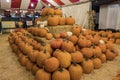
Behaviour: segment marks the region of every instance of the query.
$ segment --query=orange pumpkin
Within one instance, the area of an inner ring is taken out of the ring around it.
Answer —
[[[39,68],[35,63],[32,68],[32,73],[35,74],[36,74],[36,73],[39,69]]]
[[[99,57],[102,63],[106,62],[106,56],[107,55],[103,54]]]
[[[94,66],[95,69],[99,69],[102,65],[102,63],[100,59],[98,58],[94,58],[92,59]]]
[[[65,25],[65,18],[61,16],[60,18],[59,16],[59,25]]]
[[[47,72],[43,69],[39,69],[36,73],[35,77],[36,79],[37,80],[51,80],[51,74]]]
[[[83,72],[82,67],[80,65],[73,63],[73,65],[72,63],[68,69],[70,74],[71,80],[80,80]]]
[[[33,51],[28,55],[31,62],[36,62],[36,59],[39,53],[39,51],[35,50]]]
[[[73,35],[71,36],[70,36],[68,40],[72,42],[73,42],[74,46],[76,44],[78,40],[77,36]]]
[[[102,52],[106,52],[107,48],[106,44],[103,43],[98,45],[99,47],[100,49],[101,47]]]
[[[31,71],[34,64],[29,60],[28,60],[26,64],[26,69],[30,71]]]
[[[51,26],[57,26],[59,23],[59,18],[57,16],[53,16],[53,15],[47,18],[49,19],[46,21],[48,21],[48,25]]]
[[[57,49],[61,48],[61,47],[63,40],[61,39],[56,39],[51,42],[51,46],[53,49]]]
[[[93,55],[96,57],[100,57],[102,55],[102,51],[100,47],[96,46],[92,46],[91,50],[92,48],[93,50]]]
[[[82,27],[80,26],[75,26],[77,27],[73,27],[72,31],[73,35],[79,36],[82,30]]]
[[[41,15],[44,16],[46,16],[48,11],[48,8],[43,8],[42,11]]]
[[[109,60],[114,60],[115,56],[116,56],[113,50],[110,50],[108,49],[105,55],[106,55],[106,59]]]
[[[55,15],[62,15],[62,10],[58,8],[56,9],[55,10]]]
[[[48,32],[46,29],[42,28],[38,30],[40,30],[39,33],[40,38],[41,37],[45,37]]]
[[[82,48],[81,51],[83,55],[87,58],[91,58],[93,55],[93,50],[90,48]]]
[[[117,34],[116,32],[114,36],[116,39],[120,39],[120,32],[117,32]]]
[[[55,40],[56,39],[60,38],[60,34],[59,33],[55,33],[54,36]]]
[[[66,26],[67,25],[74,25],[75,24],[75,20],[76,19],[72,18],[72,16],[68,17],[65,19]]]
[[[75,51],[75,47],[73,43],[70,41],[64,41],[61,46],[61,49],[67,51],[67,52],[71,52]]]
[[[20,58],[20,62],[22,66],[26,66],[28,60],[27,56],[21,55]]]
[[[108,49],[112,49],[114,46],[115,45],[111,42],[109,41],[108,40],[106,44],[107,48]]]
[[[60,35],[61,38],[66,38],[67,37],[67,33],[65,32],[61,32]]]
[[[60,68],[60,69],[54,72],[53,72],[52,76],[52,80],[70,80],[70,75],[68,71],[64,68]]]
[[[49,72],[53,72],[57,70],[59,66],[59,62],[57,58],[53,57],[49,58],[44,61],[44,64],[45,70]]]
[[[118,44],[120,44],[120,39],[116,39],[115,43]]]
[[[76,52],[72,52],[71,55],[72,61],[76,63],[79,63],[83,61],[83,56],[81,52],[79,51],[74,51]]]
[[[71,56],[68,52],[59,50],[57,50],[54,54],[53,52],[53,56],[54,56],[59,60],[60,64],[63,68],[67,68],[71,63]]]
[[[50,53],[48,51],[47,52],[45,48],[43,51],[40,51],[38,56],[37,57],[37,61],[36,59],[37,64],[39,67],[43,67],[44,63],[45,60],[50,57]]]
[[[47,33],[46,35],[46,39],[49,40],[51,40],[53,37],[52,33]]]
[[[47,14],[50,15],[54,15],[55,11],[53,8],[48,8]]]
[[[82,64],[83,72],[87,74],[91,73],[94,69],[94,65],[92,60],[91,59],[87,59],[83,61]]]

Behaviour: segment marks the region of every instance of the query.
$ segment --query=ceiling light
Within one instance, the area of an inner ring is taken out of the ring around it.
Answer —
[[[34,7],[34,5],[35,4],[31,3],[31,7]]]
[[[11,2],[9,1],[11,0],[6,0],[7,3]]]
[[[51,4],[48,4],[48,6],[51,6]]]

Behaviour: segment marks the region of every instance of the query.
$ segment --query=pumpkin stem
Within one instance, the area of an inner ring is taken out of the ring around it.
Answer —
[[[90,45],[94,48],[95,48],[95,44]]]
[[[46,53],[46,49],[44,49],[44,53]]]
[[[59,70],[61,73],[63,70],[61,64]]]
[[[73,62],[71,63],[75,66],[77,66],[77,63]]]

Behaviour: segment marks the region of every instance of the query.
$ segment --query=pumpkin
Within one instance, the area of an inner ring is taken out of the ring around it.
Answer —
[[[76,44],[78,40],[77,36],[73,35],[71,36],[70,36],[68,40],[72,42],[74,45]]]
[[[99,39],[100,41],[99,37],[95,36],[91,39],[91,42],[96,45],[100,44],[99,43]]]
[[[83,72],[82,67],[79,65],[74,63],[72,64],[71,64],[69,68],[68,69],[68,70],[70,74],[71,80],[80,80]]]
[[[35,77],[36,79],[37,80],[51,80],[51,74],[47,72],[43,69],[39,69],[36,73]]]
[[[61,39],[56,39],[51,42],[51,47],[54,49],[60,49],[63,42],[63,40]]]
[[[83,60],[83,56],[81,52],[79,51],[75,51],[71,53],[71,57],[73,62],[78,63],[82,62]]]
[[[52,33],[47,33],[46,35],[46,39],[49,40],[51,40],[53,37]]]
[[[117,32],[117,34],[116,32],[114,36],[116,39],[120,39],[120,32]]]
[[[54,12],[56,12],[53,14],[58,15],[62,15],[62,10],[58,8],[57,9],[56,8]]]
[[[83,72],[87,74],[91,73],[94,69],[94,65],[92,60],[90,59],[85,59],[82,63]]]
[[[39,54],[39,51],[35,50],[31,52],[28,56],[31,62],[36,62],[36,59]]]
[[[46,52],[47,50],[50,54],[51,56],[53,52],[53,50],[51,47],[51,44],[47,43],[48,44],[44,43],[43,45],[43,49],[42,50],[46,49]]]
[[[120,80],[120,77],[117,76],[112,79],[113,80]]]
[[[48,11],[48,8],[43,8],[42,11],[41,15],[44,16],[46,16]]]
[[[36,59],[37,64],[39,67],[43,67],[44,63],[45,60],[50,57],[50,53],[48,51],[47,52],[45,48],[44,50],[40,51],[38,56],[37,57],[37,61]]]
[[[92,45],[91,41],[84,38],[80,38],[79,37],[78,42],[79,47],[83,48],[86,47],[90,47]]]
[[[108,37],[102,37],[101,40],[104,40],[102,41],[106,42],[108,41]]]
[[[54,36],[55,40],[56,39],[60,38],[60,34],[59,33],[55,33]]]
[[[68,52],[72,52],[76,49],[75,48],[74,44],[70,41],[67,40],[67,41],[62,42],[61,49],[66,51]]]
[[[39,32],[39,36],[41,37],[45,37],[48,32],[46,29],[42,28],[41,28]]]
[[[39,69],[39,68],[35,63],[32,68],[32,73],[35,74],[36,74],[36,73]]]
[[[114,60],[115,56],[116,56],[113,50],[108,50],[110,49],[107,50],[105,56],[106,54],[106,59],[112,61],[110,60]]]
[[[75,20],[76,19],[72,18],[72,16],[68,17],[65,19],[66,26],[67,25],[74,25],[75,24]]]
[[[99,57],[102,63],[106,62],[106,56],[107,55],[103,54]]]
[[[66,38],[67,37],[67,33],[65,32],[61,32],[60,35],[61,38]]]
[[[110,50],[116,55],[114,56],[118,56],[119,52],[117,48],[113,48],[111,49]]]
[[[31,71],[34,64],[29,60],[28,60],[26,64],[26,69],[30,71]]]
[[[108,38],[113,38],[115,36],[112,34],[108,34]]]
[[[41,51],[42,49],[42,45],[39,43],[32,43],[33,48],[36,50]]]
[[[59,66],[59,60],[57,58],[53,57],[49,58],[44,61],[44,66],[46,71],[51,72],[53,72],[57,70]]]
[[[115,43],[118,44],[120,44],[120,39],[116,39]]]
[[[25,66],[26,65],[28,60],[27,56],[22,55],[20,58],[20,62],[22,66]]]
[[[48,8],[47,14],[49,15],[53,15],[55,12],[56,11],[52,8]]]
[[[102,52],[106,52],[107,49],[106,44],[102,43],[98,45]]]
[[[53,16],[53,15],[49,17],[48,17],[47,21],[49,26],[57,26],[59,23],[59,18],[57,16]]]
[[[109,41],[113,43],[115,42],[115,39],[114,38],[110,38]]]
[[[94,58],[92,59],[94,66],[95,69],[99,69],[102,65],[102,63],[100,59],[98,58]]]
[[[68,52],[59,50],[58,50],[54,53],[53,53],[55,57],[59,60],[60,64],[63,68],[67,68],[71,63],[71,56]]]
[[[93,56],[98,57],[100,57],[102,55],[102,51],[100,47],[96,46],[93,45],[91,49],[93,49]]]
[[[93,50],[90,48],[82,48],[81,51],[85,58],[86,57],[87,58],[91,58],[93,55]]]
[[[60,18],[59,16],[59,25],[65,25],[65,18],[61,16]]]
[[[77,27],[73,27],[72,31],[73,35],[79,36],[82,30],[82,27],[80,26],[75,26]]]
[[[53,72],[52,76],[52,80],[70,80],[70,75],[68,71],[64,68],[61,68],[57,70],[58,71]]]
[[[114,46],[115,45],[111,42],[109,41],[108,40],[106,44],[107,48],[108,49],[112,49]]]

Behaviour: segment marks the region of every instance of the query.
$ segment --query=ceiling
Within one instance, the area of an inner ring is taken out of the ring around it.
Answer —
[[[58,7],[62,6],[69,5],[76,3],[85,2],[86,1],[90,1],[88,0],[0,0],[0,8],[2,9],[4,9],[8,10],[6,9],[10,10],[8,9],[19,10],[40,10],[44,7],[47,6],[50,7],[48,6],[54,7]]]

